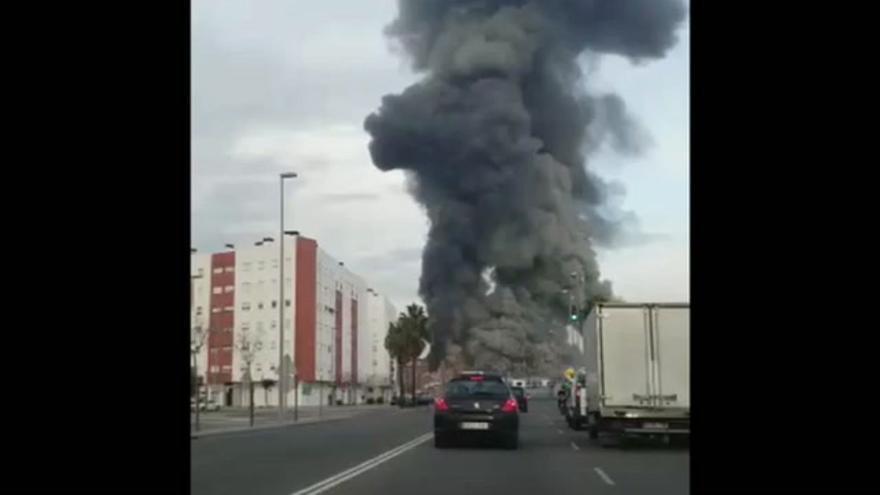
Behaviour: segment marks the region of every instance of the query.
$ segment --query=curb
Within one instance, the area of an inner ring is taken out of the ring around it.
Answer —
[[[323,423],[338,421],[350,418],[354,416],[343,416],[331,418],[315,420],[303,420],[301,421],[276,424],[240,427],[219,429],[195,432],[190,432],[190,439],[197,439],[203,437],[227,434],[250,432],[265,430],[276,428],[305,426]]]

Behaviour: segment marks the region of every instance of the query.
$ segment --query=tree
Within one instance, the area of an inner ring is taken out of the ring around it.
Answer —
[[[406,359],[406,348],[405,337],[403,327],[392,321],[389,325],[388,332],[385,339],[384,345],[389,354],[395,362],[398,378],[399,391],[398,396],[399,397],[398,404],[403,407],[404,388],[403,377],[403,364]]]
[[[428,336],[427,324],[428,320],[423,307],[416,304],[410,304],[407,308],[407,310],[403,317],[407,330],[410,358],[412,361],[412,396],[413,404],[416,404],[416,382],[417,360],[424,350]]]
[[[259,337],[252,337],[246,332],[239,332],[237,340],[236,347],[240,354],[242,360],[245,364],[242,369],[244,378],[248,384],[249,398],[249,408],[250,426],[254,425],[254,390],[253,381],[251,375],[251,367],[257,352],[262,349],[262,343]]]
[[[201,323],[197,321],[191,326],[191,335],[190,350],[193,362],[192,371],[195,383],[195,430],[198,431],[199,427],[200,397],[200,391],[197,362],[199,353],[206,342],[209,332],[209,328],[203,327]]]
[[[403,367],[407,361],[411,361],[412,367],[412,398],[414,404],[416,399],[416,367],[418,358],[424,350],[428,336],[427,317],[423,307],[416,304],[410,304],[399,316],[396,322],[390,324],[388,334],[385,341],[385,346],[389,353],[395,360],[397,364],[400,388],[400,397],[402,401],[405,394],[403,382]]]

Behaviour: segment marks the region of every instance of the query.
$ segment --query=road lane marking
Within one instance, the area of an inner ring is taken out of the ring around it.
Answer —
[[[575,442],[572,441],[571,444],[572,448],[577,451],[580,450],[580,449]]]
[[[360,464],[293,493],[292,495],[316,495],[359,475],[366,471],[375,467],[407,451],[432,438],[434,433],[427,433],[408,442],[383,453]]]
[[[602,478],[605,483],[612,486],[616,484],[615,483],[601,468],[597,467],[594,468],[594,469],[598,475]]]

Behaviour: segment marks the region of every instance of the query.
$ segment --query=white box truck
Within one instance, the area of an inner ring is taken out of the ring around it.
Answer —
[[[590,432],[590,438],[599,440],[602,445],[611,445],[630,435],[661,436],[668,439],[672,435],[689,435],[689,303],[600,303],[595,306],[584,321],[585,385],[583,392],[587,400],[579,401],[577,415]]]

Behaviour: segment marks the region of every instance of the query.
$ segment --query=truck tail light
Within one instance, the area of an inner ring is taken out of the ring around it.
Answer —
[[[445,412],[449,411],[449,407],[444,398],[440,397],[439,397],[435,399],[435,410],[439,412]]]

